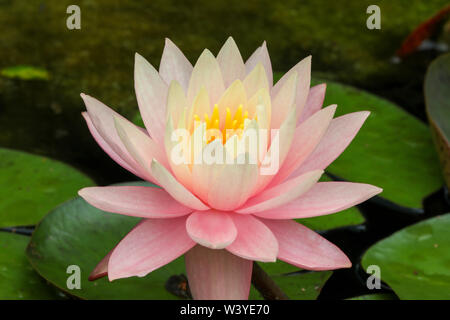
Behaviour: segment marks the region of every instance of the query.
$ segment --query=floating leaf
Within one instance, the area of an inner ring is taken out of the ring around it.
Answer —
[[[428,116],[431,126],[435,143],[437,148],[447,185],[450,187],[450,94],[449,90],[450,86],[450,54],[446,54],[435,60],[430,66],[426,75],[425,82],[425,98]]]
[[[43,157],[29,154],[24,152],[0,148],[0,227],[32,225],[36,224],[43,216],[60,203],[76,196],[78,190],[83,187],[93,185],[93,181],[83,174],[71,167],[58,161]]]
[[[450,214],[440,216],[426,220],[401,230],[371,247],[364,255],[362,262],[365,269],[370,265],[379,265],[381,272],[381,279],[393,289],[400,299],[450,299],[450,239],[448,235],[450,228]]]
[[[288,297],[289,299],[298,300],[315,300],[328,279],[332,275],[332,271],[311,271],[301,270],[294,266],[278,260],[276,263],[258,263],[260,267],[264,270]],[[261,299],[261,295],[253,288],[252,288],[249,299]]]
[[[56,289],[46,283],[33,269],[26,258],[25,249],[29,241],[29,237],[11,233],[0,232],[0,299],[10,300],[27,299],[60,299],[64,296],[59,294]]]
[[[5,68],[0,71],[0,75],[7,78],[25,80],[48,80],[50,77],[48,71],[42,68],[32,66],[22,65],[14,66]]]

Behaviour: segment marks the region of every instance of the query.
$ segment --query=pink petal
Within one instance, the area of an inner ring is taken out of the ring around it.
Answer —
[[[244,164],[223,164],[216,167],[220,167],[212,173],[209,185],[208,200],[208,204],[212,207],[221,210],[230,211],[243,205],[250,195],[256,184],[258,179],[258,165],[255,163],[251,164],[247,154]]]
[[[278,243],[274,235],[267,226],[256,218],[250,215],[243,215],[233,214],[232,217],[237,230],[238,234],[233,243],[226,247],[226,250],[242,258],[250,260],[255,260],[265,262],[275,262],[278,254]]]
[[[243,82],[245,89],[246,94],[250,97],[252,96],[260,90],[265,89],[269,90],[269,84],[266,73],[264,69],[262,64],[258,64],[245,78]]]
[[[109,260],[108,267],[108,276],[110,281],[121,278],[136,276],[142,277],[176,259],[194,246],[195,242],[190,239],[185,229],[186,217],[166,219],[147,219],[142,221],[124,237],[113,251]]]
[[[276,185],[282,182],[296,169],[300,166],[315,149],[327,130],[332,119],[336,109],[336,105],[332,105],[317,112],[303,123],[296,128],[294,135],[293,141],[286,158],[282,166],[275,177],[273,179],[270,184],[272,186]]]
[[[90,132],[100,147],[116,162],[125,169],[142,178],[144,175],[141,176],[136,170],[117,154],[109,144],[105,141],[97,130],[92,122],[88,113],[86,112],[82,112],[82,116],[83,116],[88,126]],[[137,165],[133,159],[135,167]],[[131,160],[131,156],[130,157]]]
[[[306,62],[300,66],[297,70],[299,77],[297,88],[296,100],[297,116],[297,120],[301,115],[306,104],[309,93],[310,88],[311,72],[311,56],[305,58]]]
[[[271,129],[279,129],[295,102],[296,98],[297,89],[298,81],[298,76],[297,72],[293,72],[289,79],[285,82],[283,86],[278,93],[272,100],[272,106],[273,110],[271,120]]]
[[[179,182],[188,189],[192,191],[192,173],[187,163],[190,160],[186,158],[189,156],[185,154],[189,152],[187,150],[189,147],[187,142],[184,147],[180,149],[181,153],[176,153],[181,157],[185,157],[180,160],[186,159],[186,162],[178,162],[173,155],[173,149],[179,147],[179,141],[175,140],[175,141],[172,140],[175,129],[173,125],[173,118],[169,113],[168,118],[166,126],[165,141],[165,148],[170,167],[174,175]],[[182,119],[184,119],[184,115],[181,115]],[[179,128],[183,130],[183,126]]]
[[[324,169],[340,155],[350,143],[353,139],[370,113],[366,111],[356,112],[341,116],[332,120],[327,131],[314,151],[301,166],[296,169],[291,175],[291,177],[297,176],[309,171],[319,169]]]
[[[260,217],[270,219],[292,219],[314,217],[333,213],[341,211],[363,202],[381,192],[380,188],[367,184],[344,182],[319,182],[313,186],[310,190],[293,201],[277,208],[254,214]]]
[[[233,82],[238,79],[243,80],[246,74],[245,67],[242,57],[236,44],[233,38],[229,37],[219,52],[217,56],[217,60],[221,69],[225,87],[227,87]]]
[[[151,165],[151,171],[153,176],[159,185],[163,188],[176,200],[182,204],[193,209],[201,211],[210,209],[206,205],[201,202],[198,198],[193,195],[190,191],[174,178],[172,174],[163,166],[160,163],[153,159]]]
[[[178,125],[179,122],[182,121],[183,113],[188,106],[188,105],[184,90],[179,83],[174,79],[170,84],[168,91],[167,102],[167,117],[172,117],[174,124]]]
[[[296,111],[295,107],[292,107],[290,112],[279,129],[271,139],[271,144],[268,150],[264,155],[264,157],[260,167],[260,174],[258,178],[257,186],[254,190],[253,195],[258,194],[267,187],[282,166],[290,149],[294,137],[296,121]],[[273,142],[278,140],[278,144]]]
[[[234,115],[240,104],[241,105],[245,105],[247,102],[247,98],[246,91],[244,85],[242,81],[238,79],[233,82],[225,91],[218,102],[219,113],[221,122],[219,126],[224,127],[225,123],[226,113],[226,109],[229,108],[232,115]]]
[[[200,56],[195,65],[189,82],[189,86],[187,96],[188,100],[191,104],[201,88],[205,87],[209,95],[211,104],[217,103],[217,102],[225,89],[222,75],[220,67],[216,59],[209,50],[205,49]]]
[[[308,56],[299,62],[286,73],[283,76],[273,87],[271,91],[271,95],[272,97],[276,96],[283,86],[286,81],[291,77],[294,72],[297,72],[298,74],[299,81],[304,79],[305,83],[299,84],[297,95],[299,97],[301,96],[299,95],[304,93],[304,89],[309,89],[310,74],[311,64],[311,56]],[[306,92],[305,102],[306,102],[307,94],[309,92]],[[308,86],[305,85],[308,84]]]
[[[277,96],[285,84],[296,71],[298,74],[298,78],[296,98],[297,120],[298,120],[302,113],[308,97],[310,87],[311,69],[311,56],[308,56],[301,61],[283,76],[276,84],[271,91],[271,97]]]
[[[193,210],[183,205],[173,199],[165,190],[154,187],[132,186],[111,186],[109,187],[90,187],[81,189],[78,193],[82,197],[89,203],[97,208],[105,211],[117,213],[125,215],[147,218],[171,218],[186,215]]]
[[[230,215],[224,212],[213,210],[208,211],[195,212],[190,215],[186,222],[186,229],[190,237],[199,244],[212,249],[223,249],[234,241],[237,235],[237,231],[232,219],[231,219]]]
[[[131,155],[144,169],[149,170],[150,159],[155,159],[161,163],[166,167],[169,167],[168,161],[164,147],[158,144],[147,135],[131,123],[118,117],[114,117],[115,125],[119,136],[123,144]]]
[[[159,73],[161,77],[168,85],[174,80],[178,81],[181,85],[186,93],[187,91],[190,77],[193,69],[192,65],[182,52],[170,39],[166,38],[165,45],[162,56],[159,69]]]
[[[133,173],[144,179],[148,179],[149,176],[145,169],[139,165],[129,153],[125,146],[123,144],[117,133],[114,122],[114,117],[117,117],[128,123],[132,126],[135,126],[133,124],[105,105],[101,102],[94,98],[84,94],[80,94],[86,106],[88,112],[89,118],[92,121],[93,127],[89,130],[94,131],[93,135],[103,148],[109,151],[108,153],[115,157],[113,159],[118,160],[114,154],[121,159],[131,168]],[[140,130],[136,125],[135,127]],[[95,134],[96,131],[99,135]],[[106,143],[102,143],[103,140]],[[110,150],[114,152],[113,154]]]
[[[186,270],[190,289],[194,299],[201,300],[244,300],[248,298],[250,287],[253,262],[252,261],[240,258],[224,250],[214,250],[198,245],[185,254]]]
[[[108,265],[110,257],[114,249],[113,249],[101,260],[90,274],[88,278],[89,281],[93,281],[106,276],[108,275]]]
[[[325,96],[326,89],[326,85],[327,84],[323,83],[310,88],[307,100],[303,110],[303,112],[298,112],[300,115],[297,125],[304,121],[322,108],[323,103]]]
[[[292,220],[262,220],[275,235],[279,244],[278,258],[281,260],[300,268],[311,270],[331,270],[351,267],[351,263],[347,256],[336,246],[318,234],[304,226]]]
[[[135,66],[134,75],[136,96],[142,118],[146,128],[150,135],[158,144],[163,145],[164,132],[166,116],[166,104],[168,85],[162,80],[157,71],[151,64],[136,52],[135,59]]]
[[[306,173],[302,176],[291,179],[283,183],[264,191],[252,198],[241,208],[235,211],[243,214],[247,214],[269,210],[283,205],[293,200],[309,190],[318,180],[322,174],[324,170],[317,170]]]
[[[255,68],[258,63],[262,64],[266,73],[267,78],[270,89],[273,85],[273,74],[271,62],[267,47],[265,40],[260,48],[259,46],[246,62],[245,65],[246,69],[246,73],[248,74]]]

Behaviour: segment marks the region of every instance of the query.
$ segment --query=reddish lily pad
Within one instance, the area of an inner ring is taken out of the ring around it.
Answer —
[[[450,54],[446,54],[436,59],[429,67],[425,80],[425,98],[428,116],[431,126],[435,143],[437,148],[447,186],[450,186],[450,95],[449,91],[450,85]]]
[[[78,190],[83,187],[90,186],[94,184],[92,180],[77,170],[61,162],[44,157],[30,154],[24,152],[8,149],[0,148],[0,227],[34,225],[46,214],[57,205],[76,196]]]

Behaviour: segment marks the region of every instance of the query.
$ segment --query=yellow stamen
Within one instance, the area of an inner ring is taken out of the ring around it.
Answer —
[[[243,106],[241,105],[240,104],[235,114],[234,119],[238,123],[240,123],[242,119],[242,112]]]
[[[226,108],[225,121],[221,123],[220,119],[219,108],[217,104],[215,104],[211,115],[204,113],[203,120],[205,123],[206,130],[220,130],[222,136],[222,140],[225,144],[230,137],[236,134],[240,135],[246,126],[246,124],[249,120],[249,112],[243,110],[243,104],[239,105],[235,112],[233,117],[230,108]],[[206,141],[209,143],[219,137],[215,136],[217,131],[214,133],[210,132],[209,134],[207,133]],[[198,115],[194,114],[193,116],[194,120],[194,128],[196,128],[202,121]]]
[[[215,104],[211,118],[211,123],[214,124],[216,120],[219,120],[219,111],[218,106],[219,105]]]
[[[211,122],[208,115],[205,113],[204,116],[205,122],[207,126],[207,129],[210,129],[211,125]]]
[[[231,127],[231,113],[230,108],[226,108],[226,115],[225,128],[227,128]]]

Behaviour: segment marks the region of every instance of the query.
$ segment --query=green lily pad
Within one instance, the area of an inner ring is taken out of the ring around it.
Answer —
[[[401,206],[413,208],[418,208],[422,206],[422,199],[442,186],[442,179],[439,167],[439,163],[434,149],[429,128],[417,119],[410,115],[395,104],[364,91],[348,86],[326,80],[327,90],[324,105],[338,104],[336,116],[358,111],[367,110],[372,112],[362,128],[348,148],[327,169],[330,173],[349,181],[368,183],[383,188],[382,197]],[[316,83],[325,81],[313,81]]]
[[[290,299],[297,300],[315,300],[319,295],[321,290],[326,282],[332,274],[332,271],[322,271],[320,272],[308,272],[296,274],[272,276],[272,278],[277,284],[286,294]]]
[[[48,80],[50,77],[48,71],[42,68],[32,66],[22,65],[14,66],[5,68],[0,71],[0,75],[7,78],[25,80]]]
[[[364,218],[357,207],[351,207],[351,208],[332,214],[328,215],[309,218],[299,219],[295,219],[300,223],[314,230],[322,231],[341,227],[361,224],[365,222]],[[320,181],[331,181],[333,180],[326,175],[322,175]]]
[[[425,82],[425,98],[428,116],[432,130],[434,139],[440,159],[447,185],[450,187],[450,95],[448,89],[450,85],[450,54],[446,54],[436,59],[430,66],[426,75]]]
[[[403,229],[372,246],[364,255],[362,262],[365,269],[370,265],[379,265],[381,272],[381,279],[393,289],[400,299],[450,299],[450,239],[447,234],[450,229],[450,214],[445,214],[416,224]]]
[[[395,295],[387,293],[381,294],[370,294],[354,297],[346,300],[398,300],[398,299]]]
[[[41,299],[60,299],[64,297],[57,290],[47,284],[33,269],[27,260],[25,252],[29,237],[11,233],[0,232],[0,300]]]
[[[83,187],[93,185],[93,181],[83,174],[71,167],[58,161],[43,157],[29,154],[24,152],[1,148],[0,150],[0,227],[15,226],[34,225],[46,214],[57,205],[64,201],[74,197],[79,189]]]
[[[86,299],[177,299],[177,297],[168,292],[164,287],[167,280],[174,275],[185,274],[184,259],[182,257],[142,278],[134,277],[109,282],[106,277],[92,282],[88,281],[88,276],[97,264],[131,229],[140,219],[101,211],[89,205],[79,197],[61,205],[46,216],[38,226],[34,233],[27,249],[27,255],[31,263],[40,275],[59,288],[71,295]],[[69,265],[78,265],[81,272],[81,289],[68,289],[66,283],[69,276],[66,272]]]
[[[297,272],[302,270],[298,268],[279,260],[277,262],[271,263],[258,263],[261,268],[269,275],[284,293],[292,300],[315,300],[328,279],[332,275],[332,271],[322,271],[318,272],[312,271]],[[252,287],[249,298],[257,300],[262,298],[259,292]]]

